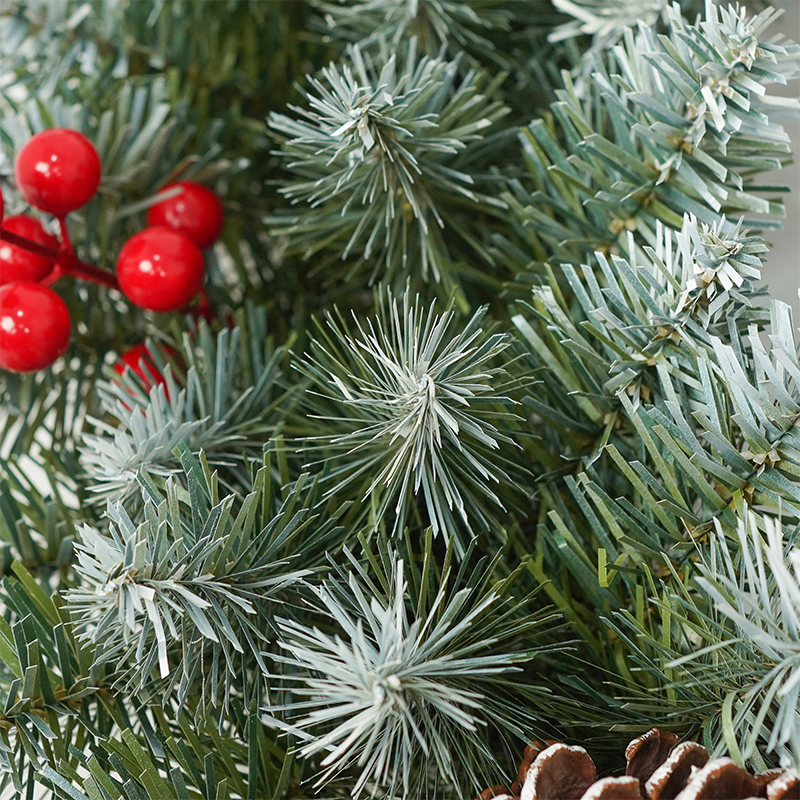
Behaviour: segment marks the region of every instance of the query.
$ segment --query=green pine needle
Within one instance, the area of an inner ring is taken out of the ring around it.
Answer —
[[[154,689],[166,703],[174,687],[181,706],[199,681],[202,700],[216,702],[217,693],[223,693],[226,709],[233,694],[256,691],[268,669],[263,653],[275,627],[272,621],[275,608],[290,596],[298,603],[300,584],[324,559],[325,549],[342,544],[333,512],[317,522],[309,509],[318,502],[316,484],[302,476],[282,502],[272,501],[268,466],[259,471],[252,490],[238,506],[234,495],[216,499],[216,483],[206,479],[184,445],[178,450],[186,471],[187,492],[169,477],[163,491],[143,478],[144,521],[136,525],[121,504],[107,503],[108,526],[101,531],[83,525],[76,548],[79,585],[64,594],[69,609],[83,632],[80,637],[97,645],[96,664],[110,664],[119,684],[144,695]],[[266,518],[260,526],[255,510],[263,503]],[[255,667],[255,678],[246,674]]]
[[[658,20],[669,4],[668,0],[552,0],[556,9],[574,18],[558,26],[550,35],[550,41],[560,41],[580,36],[593,36],[595,49],[606,48],[614,44],[626,28],[635,27],[638,23],[651,28]]]
[[[119,421],[116,425],[103,420],[93,420],[96,433],[84,435],[80,461],[92,481],[92,490],[98,500],[120,500],[138,495],[137,475],[141,473],[166,478],[180,465],[173,449],[181,441],[194,452],[203,450],[210,463],[219,468],[223,482],[233,491],[249,484],[249,459],[260,459],[264,443],[274,434],[291,406],[291,390],[287,392],[280,384],[283,348],[273,349],[266,331],[264,314],[253,312],[245,328],[223,329],[215,336],[205,322],[191,335],[185,334],[182,354],[188,367],[184,377],[177,378],[163,353],[151,346],[156,366],[163,374],[166,384],[146,389],[132,371],[100,383],[97,391],[106,411]]]
[[[365,266],[373,279],[403,284],[410,273],[419,271],[423,279],[441,281],[453,258],[450,242],[462,248],[473,243],[475,214],[496,214],[503,204],[476,189],[474,150],[507,109],[480,92],[485,79],[477,70],[459,78],[459,62],[417,55],[415,40],[411,40],[405,55],[384,52],[374,58],[356,46],[348,47],[346,63],[324,67],[319,77],[309,77],[311,90],[306,93],[308,108],[291,107],[295,117],[274,113],[269,120],[282,145],[278,153],[296,177],[280,190],[299,210],[273,221],[276,233],[287,234],[306,259],[325,250],[350,263],[350,277]]]
[[[779,520],[766,515],[758,516],[745,508],[744,516],[738,520],[735,545],[730,544],[721,525],[717,525],[711,553],[701,566],[704,576],[696,581],[706,591],[720,613],[733,623],[734,630],[721,638],[719,645],[732,646],[738,641],[747,641],[755,652],[749,661],[738,658],[727,663],[730,673],[739,677],[739,686],[731,698],[733,712],[727,726],[732,737],[741,743],[745,758],[755,752],[761,738],[766,739],[766,752],[777,750],[789,764],[800,764],[800,585],[800,555],[797,532],[786,538]]]
[[[492,567],[483,560],[472,574],[460,574],[454,583],[449,567],[436,576],[428,551],[421,592],[431,591],[430,605],[423,610],[409,591],[405,561],[390,551],[378,589],[349,551],[353,572],[341,567],[317,589],[316,613],[336,623],[331,635],[314,626],[281,619],[286,655],[279,659],[292,670],[285,678],[291,685],[289,704],[268,707],[266,721],[294,735],[302,742],[298,753],[305,758],[321,757],[318,786],[346,770],[355,770],[351,794],[398,798],[461,797],[472,795],[496,781],[501,771],[486,742],[492,731],[504,738],[530,735],[535,713],[530,697],[536,687],[525,689],[518,665],[534,658],[536,629],[545,619],[518,613],[486,583]],[[516,637],[523,637],[526,646],[504,649]]]
[[[399,47],[412,36],[416,38],[423,53],[434,56],[447,44],[455,45],[452,49],[467,48],[492,49],[491,43],[484,34],[494,29],[507,30],[512,17],[507,0],[353,0],[343,1],[314,0],[313,4],[324,16],[325,27],[331,36],[348,41],[358,42],[362,49],[386,41]]]
[[[516,445],[506,431],[514,415],[501,409],[512,402],[505,393],[513,384],[500,358],[511,343],[506,335],[486,333],[486,309],[480,309],[462,329],[453,310],[438,315],[432,305],[427,311],[406,292],[401,301],[388,292],[377,317],[363,322],[356,319],[353,333],[342,320],[329,316],[319,339],[312,342],[310,355],[295,366],[312,381],[312,399],[320,398],[319,427],[331,432],[308,438],[307,450],[322,453],[329,464],[330,493],[360,494],[372,500],[375,509],[372,523],[377,526],[388,513],[393,531],[403,531],[412,498],[421,494],[433,532],[456,535],[461,524],[489,527],[494,514],[504,510],[499,490],[512,482],[502,465],[504,454],[512,453]]]

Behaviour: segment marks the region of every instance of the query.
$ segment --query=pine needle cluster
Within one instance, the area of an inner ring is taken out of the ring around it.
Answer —
[[[502,102],[490,100],[497,87],[477,69],[460,76],[458,61],[418,54],[414,38],[398,54],[383,46],[375,56],[356,45],[348,47],[345,64],[324,67],[319,78],[309,78],[308,108],[295,108],[298,119],[274,113],[269,120],[282,145],[280,154],[297,178],[281,189],[283,195],[303,211],[277,221],[275,231],[301,243],[305,259],[326,252],[348,264],[346,279],[351,279],[357,270],[367,270],[371,280],[406,283],[412,263],[423,280],[443,280],[459,249],[480,253],[480,245],[469,220],[480,214],[497,214],[502,204],[475,184],[481,169],[477,156],[487,135],[496,129],[506,110]],[[319,263],[330,265],[330,256]]]
[[[494,517],[505,512],[495,487],[511,480],[502,465],[519,445],[504,431],[514,414],[503,409],[515,401],[503,393],[513,388],[514,381],[503,366],[502,355],[510,345],[507,335],[486,331],[486,308],[478,310],[462,328],[452,310],[437,315],[432,305],[427,311],[406,292],[402,301],[388,293],[381,305],[379,317],[364,322],[357,320],[352,334],[342,320],[330,315],[319,339],[311,344],[309,359],[296,366],[311,381],[310,394],[321,406],[314,416],[328,433],[308,438],[306,448],[311,455],[321,451],[330,464],[330,494],[346,491],[371,504],[370,524],[377,527],[390,514],[394,533],[401,532],[409,521],[409,511],[415,496],[421,494],[427,518],[435,534],[453,535],[461,525],[489,528]],[[342,408],[345,414],[335,417],[325,412],[332,408]]]
[[[390,797],[432,797],[452,786],[462,793],[490,778],[496,757],[486,745],[474,748],[476,733],[484,740],[493,732],[506,736],[533,730],[534,715],[525,707],[547,701],[546,688],[526,685],[517,677],[507,680],[536,655],[537,649],[503,651],[510,641],[526,638],[532,643],[548,618],[521,616],[503,595],[513,578],[490,587],[486,560],[479,561],[472,572],[453,566],[454,552],[450,547],[441,573],[428,563],[416,577],[419,603],[412,605],[405,563],[391,548],[381,559],[381,571],[373,578],[346,549],[350,564],[339,567],[316,591],[316,614],[336,620],[335,636],[294,620],[279,620],[286,655],[278,660],[290,666],[291,702],[273,709],[287,719],[274,718],[272,723],[291,732],[301,741],[300,756],[324,755],[318,786],[353,765],[359,773],[351,794],[387,792]]]
[[[784,206],[765,176],[792,157],[784,122],[800,105],[772,90],[800,76],[800,47],[770,32],[777,10],[707,4],[584,0],[311,0],[304,2],[112,0],[16,0],[0,5],[0,171],[6,215],[27,210],[11,178],[14,156],[32,133],[53,125],[79,129],[96,144],[105,168],[100,193],[68,221],[79,255],[108,270],[164,185],[182,178],[206,183],[223,198],[227,220],[223,237],[206,253],[208,320],[136,310],[118,292],[69,278],[55,284],[77,322],[68,354],[47,371],[0,378],[0,798],[48,796],[62,800],[239,800],[361,797],[454,800],[510,780],[530,738],[582,741],[597,759],[653,726],[702,737],[709,750],[758,771],[780,763],[799,769],[800,361],[791,311],[760,284],[769,248],[760,231],[778,225]],[[146,342],[154,358],[144,377],[115,369],[125,348]]]

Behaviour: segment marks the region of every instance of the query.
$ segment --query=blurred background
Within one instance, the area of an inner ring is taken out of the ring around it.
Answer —
[[[765,238],[774,245],[763,278],[770,287],[772,296],[793,305],[795,326],[800,326],[800,299],[797,294],[800,287],[800,161],[797,156],[800,145],[800,120],[795,119],[786,124],[795,154],[795,162],[779,173],[770,176],[769,183],[785,185],[791,189],[791,193],[785,196],[787,214],[781,230],[764,232]],[[775,5],[786,10],[774,29],[796,42],[800,41],[800,0],[773,0]],[[783,88],[783,94],[797,96],[798,90],[796,81],[792,86]]]

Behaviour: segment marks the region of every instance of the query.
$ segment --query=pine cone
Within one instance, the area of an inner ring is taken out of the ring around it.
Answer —
[[[597,778],[594,762],[583,748],[555,742],[534,742],[526,748],[517,778],[510,787],[494,786],[481,793],[478,800],[748,800],[752,798],[766,798],[770,800],[800,800],[800,776],[792,770],[774,769],[754,775],[727,758],[710,759],[704,746],[691,742],[679,743],[677,735],[654,728],[630,743],[626,749],[626,776]]]

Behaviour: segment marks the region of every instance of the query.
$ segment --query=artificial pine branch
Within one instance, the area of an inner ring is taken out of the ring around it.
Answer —
[[[499,488],[510,489],[514,449],[520,447],[509,434],[514,423],[514,413],[503,409],[516,402],[504,393],[515,388],[515,381],[502,364],[502,355],[511,344],[505,335],[485,329],[486,309],[479,309],[463,327],[452,309],[438,315],[433,305],[426,310],[407,290],[400,299],[387,292],[381,302],[379,317],[362,322],[356,319],[353,332],[344,320],[330,315],[317,340],[311,343],[309,356],[295,367],[311,381],[309,409],[326,433],[308,437],[306,447],[310,455],[321,453],[330,468],[326,477],[329,494],[371,503],[370,526],[379,527],[387,517],[393,533],[400,533],[411,521],[409,513],[414,497],[419,495],[434,533],[456,538],[463,550],[465,525],[489,529],[505,511]]]
[[[708,646],[722,651],[734,649],[734,659],[728,659],[729,683],[739,684],[725,699],[722,721],[725,738],[741,744],[743,758],[751,757],[769,729],[766,752],[777,750],[786,760],[797,763],[799,750],[798,723],[800,715],[798,683],[798,607],[799,603],[797,529],[784,537],[780,521],[767,516],[758,517],[745,505],[737,525],[738,546],[733,552],[721,525],[717,524],[711,553],[700,567],[704,575],[696,580],[714,603],[719,612],[733,624],[733,630],[720,631]],[[679,663],[694,666],[692,678],[698,674],[692,656],[680,659]],[[742,644],[748,651],[749,658],[741,656]]]
[[[0,646],[8,673],[3,674],[3,715],[0,730],[4,767],[0,781],[4,792],[13,787],[23,796],[38,782],[62,797],[93,798],[117,791],[117,796],[138,800],[142,796],[181,798],[186,784],[201,792],[218,790],[215,771],[221,783],[241,790],[242,782],[234,762],[247,763],[246,753],[234,744],[224,758],[218,749],[219,737],[214,735],[215,721],[198,715],[197,734],[185,742],[174,708],[142,710],[112,692],[102,669],[92,667],[92,650],[79,642],[59,597],[48,597],[31,574],[16,562],[12,577],[4,579],[2,591],[5,613],[13,615],[11,623],[3,620]],[[283,766],[274,754],[263,763],[265,781],[275,781]],[[148,732],[141,740],[132,731]]]
[[[358,771],[350,794],[404,798],[435,797],[452,786],[459,797],[478,790],[498,766],[486,740],[493,731],[503,737],[532,731],[537,717],[530,704],[549,702],[545,687],[526,686],[521,674],[511,684],[505,679],[535,657],[538,649],[531,640],[548,621],[547,615],[523,613],[504,597],[516,574],[491,585],[494,564],[483,557],[472,570],[454,566],[457,557],[450,541],[441,571],[436,567],[430,535],[425,538],[422,570],[417,576],[419,602],[410,597],[406,563],[390,545],[380,561],[382,571],[373,576],[377,553],[358,559],[346,549],[347,564],[335,565],[335,571],[316,591],[315,615],[336,620],[331,635],[298,620],[279,620],[286,654],[278,660],[293,668],[288,675],[287,703],[268,707],[268,721],[300,739],[300,757],[322,756],[318,787],[351,766]],[[528,642],[523,650],[516,646],[524,640]]]
[[[274,234],[288,236],[305,259],[329,253],[319,264],[329,266],[338,258],[345,262],[347,279],[365,270],[371,279],[401,287],[414,275],[453,287],[455,278],[450,274],[462,253],[489,259],[480,235],[475,236],[473,218],[496,216],[503,205],[480,185],[486,165],[486,155],[476,162],[488,134],[494,133],[507,108],[491,98],[499,81],[489,82],[478,69],[459,77],[458,61],[418,54],[414,38],[402,49],[392,54],[385,45],[374,55],[355,46],[348,47],[346,64],[324,68],[319,78],[310,78],[311,90],[306,92],[307,108],[292,108],[298,120],[283,114],[273,114],[269,121],[282,146],[278,152],[296,177],[282,188],[282,194],[301,210],[272,220]]]
[[[321,0],[314,0],[313,5],[323,16],[326,31],[332,37],[358,43],[364,49],[386,42],[397,48],[414,36],[422,53],[434,57],[446,46],[454,54],[464,49],[476,49],[480,52],[492,51],[493,46],[485,33],[494,30],[508,30],[512,16],[507,3],[500,0],[404,0],[400,3],[389,0],[359,0],[351,3]]]
[[[709,2],[705,20],[694,26],[681,17],[676,5],[668,12],[669,32],[660,39],[646,26],[628,30],[622,44],[607,54],[593,55],[591,93],[584,78],[575,83],[568,75],[549,116],[531,123],[520,135],[534,190],[515,180],[506,198],[521,226],[520,236],[539,261],[554,257],[579,264],[591,251],[616,249],[627,254],[627,232],[633,231],[640,243],[654,244],[656,222],[679,229],[687,211],[706,224],[717,224],[724,213],[731,223],[745,213],[765,227],[776,224],[764,216],[781,216],[781,203],[762,197],[750,186],[758,173],[778,168],[789,155],[788,136],[779,121],[787,108],[797,108],[798,100],[768,94],[768,83],[784,83],[798,74],[798,45],[767,39],[765,30],[775,18],[775,8],[750,17],[744,9],[721,9]],[[498,237],[497,244],[508,257],[515,258],[515,249]]]
[[[278,434],[282,420],[291,408],[293,390],[280,385],[281,367],[285,349],[273,347],[266,329],[266,315],[260,310],[252,309],[242,320],[242,328],[220,330],[215,336],[202,320],[193,335],[185,334],[181,358],[187,366],[185,376],[176,379],[157,349],[153,348],[157,368],[163,369],[164,384],[146,388],[132,372],[100,383],[97,390],[105,411],[119,421],[115,425],[98,418],[93,424],[97,433],[84,435],[80,456],[97,499],[120,499],[137,492],[136,475],[169,476],[180,463],[173,451],[179,442],[193,451],[203,450],[210,464],[221,467],[220,478],[228,489],[237,490],[249,483],[249,461],[260,458],[265,441]]]
[[[669,6],[666,0],[612,0],[553,0],[553,5],[559,10],[573,18],[554,29],[550,36],[551,41],[558,41],[583,35],[594,37],[593,46],[597,49],[604,49],[615,43],[626,28],[635,28],[639,23],[650,28],[657,23],[661,14]]]
[[[688,642],[674,607],[665,599],[671,591],[683,592],[681,572],[688,568],[687,535],[696,542],[717,518],[736,525],[729,501],[742,494],[788,508],[794,503],[792,483],[771,476],[779,469],[793,470],[768,446],[744,443],[755,434],[749,425],[739,431],[729,418],[730,410],[767,388],[740,388],[744,375],[730,369],[732,363],[763,363],[757,374],[784,378],[770,390],[788,402],[788,374],[765,365],[796,361],[785,309],[775,308],[772,324],[777,333],[771,358],[753,333],[765,314],[755,303],[763,243],[737,227],[724,237],[688,218],[680,235],[662,229],[659,247],[638,252],[633,266],[617,256],[610,261],[598,253],[599,269],[564,267],[575,304],[568,304],[555,279],[534,291],[533,317],[520,313],[513,321],[534,355],[550,366],[535,394],[523,400],[537,417],[549,423],[542,441],[529,445],[530,452],[551,472],[542,476],[542,506],[548,518],[547,536],[538,538],[532,570],[537,579],[557,575],[547,592],[581,633],[589,653],[608,669],[604,678],[634,709],[645,704],[662,724],[708,719],[726,694],[707,673],[697,688],[677,683],[668,664]],[[620,649],[593,626],[597,616],[613,620],[621,607],[624,619],[648,645],[637,644],[612,623],[625,642],[622,649],[639,665],[639,674],[619,668]],[[758,401],[759,425],[788,427],[777,407],[772,424],[761,420],[771,402]],[[657,577],[674,575],[678,589],[658,587]],[[516,535],[515,547],[526,553],[531,545]],[[720,740],[709,726],[709,747],[716,747]],[[644,700],[658,686],[660,701]],[[648,609],[648,597],[662,610]],[[560,463],[547,452],[561,454]]]
[[[767,320],[757,301],[764,294],[752,281],[759,276],[764,245],[759,238],[747,236],[738,225],[726,235],[687,217],[680,235],[660,228],[657,248],[637,252],[634,243],[627,247],[637,253],[638,263],[597,255],[599,269],[563,267],[563,275],[578,305],[570,305],[555,275],[534,290],[532,303],[522,305],[526,313],[517,314],[512,321],[532,355],[533,363],[545,363],[550,369],[541,375],[544,388],[524,401],[533,411],[552,422],[555,435],[566,425],[573,431],[563,442],[553,442],[553,447],[570,460],[577,456],[589,466],[599,457],[613,435],[626,458],[633,455],[624,441],[639,434],[619,425],[620,393],[631,395],[633,408],[662,395],[659,363],[670,364],[670,370],[687,368],[693,374],[692,360],[702,352],[712,350],[712,336],[727,341],[747,334],[749,326]]]
[[[207,459],[196,462],[183,442],[175,450],[186,473],[186,487],[180,487],[169,477],[162,491],[142,473],[139,477],[145,505],[136,525],[121,504],[107,504],[108,530],[100,531],[84,526],[78,535],[76,572],[80,583],[64,595],[67,607],[84,632],[81,636],[97,645],[95,664],[110,664],[121,688],[151,696],[154,691],[164,692],[164,700],[174,689],[180,710],[200,685],[200,702],[215,704],[220,694],[227,710],[233,691],[248,703],[268,669],[265,653],[277,627],[271,619],[277,605],[299,603],[302,580],[323,562],[325,549],[340,546],[344,531],[335,524],[344,507],[317,521],[312,509],[319,501],[315,484],[302,475],[280,503],[270,498],[273,483],[266,465],[253,478],[252,490],[241,501],[236,495],[219,496],[217,474],[210,474]],[[256,519],[259,503],[263,509],[261,525]],[[246,673],[256,666],[255,678]]]

